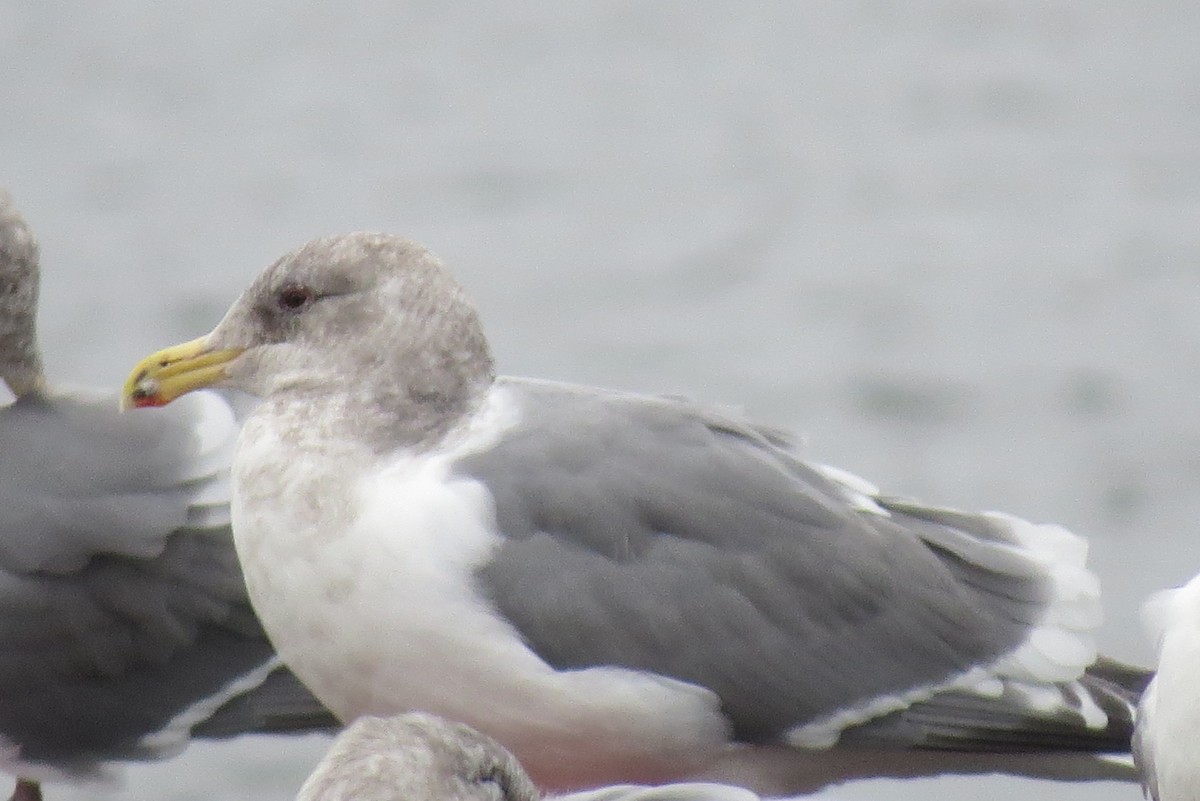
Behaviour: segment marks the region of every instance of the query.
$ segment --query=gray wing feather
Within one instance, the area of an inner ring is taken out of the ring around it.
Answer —
[[[716,690],[741,740],[771,740],[790,728],[891,693],[936,684],[1015,649],[1053,592],[1047,577],[1015,557],[1007,570],[981,566],[964,556],[959,537],[985,550],[989,541],[1003,547],[1010,536],[1005,527],[982,517],[962,516],[863,497],[776,445],[781,440],[719,412],[674,399],[653,399],[509,379],[505,385],[521,402],[522,420],[496,448],[464,458],[456,468],[489,484],[506,542],[477,576],[482,588],[543,659],[559,669],[611,664],[673,676]]]
[[[277,660],[249,605],[229,530],[229,461],[239,424],[219,397],[208,395],[153,415],[120,415],[112,396],[28,396],[0,410],[0,642],[0,740],[19,749],[21,761],[37,776],[93,771],[102,760],[156,757],[177,750],[206,718],[218,718],[207,729],[216,737],[244,731],[330,726],[332,719],[286,670],[271,671]]]
[[[221,739],[237,736],[248,732],[265,733],[283,733],[297,731],[335,731],[341,727],[340,721],[328,711],[287,668],[278,667],[270,672],[266,680],[251,691],[237,694],[192,728],[191,736],[209,739]]]
[[[866,746],[916,746],[941,750],[1025,753],[1052,751],[1072,751],[1125,752],[1129,747],[1137,695],[1090,672],[1077,681],[1040,688],[1041,704],[1031,707],[1025,694],[1029,691],[1018,682],[1002,681],[999,694],[983,694],[960,690],[948,690],[871,721],[843,734],[842,743]],[[1093,704],[1107,715],[1109,723],[1101,728],[1088,727],[1079,710]],[[1046,703],[1050,693],[1058,693],[1053,703]]]
[[[228,471],[236,425],[227,408],[214,396],[202,396],[178,409],[164,409],[147,417],[119,414],[111,396],[91,398],[28,396],[3,409],[0,421],[0,508],[4,513],[0,557],[0,567],[16,573],[73,573],[97,553],[153,558],[165,548],[167,534],[189,523],[189,513],[198,517],[209,527],[228,526]]]

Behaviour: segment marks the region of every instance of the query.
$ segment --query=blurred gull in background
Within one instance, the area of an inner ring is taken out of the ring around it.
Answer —
[[[243,733],[331,727],[335,722],[279,662],[249,607],[230,535],[228,469],[238,425],[230,406],[216,394],[197,395],[193,402],[150,416],[119,415],[115,395],[50,388],[43,372],[35,328],[39,265],[37,242],[7,193],[0,189],[0,377],[16,398],[0,410],[0,663],[0,767],[20,778],[15,798],[38,799],[40,780],[101,778],[107,761],[156,759],[179,752],[192,736],[225,737]]]

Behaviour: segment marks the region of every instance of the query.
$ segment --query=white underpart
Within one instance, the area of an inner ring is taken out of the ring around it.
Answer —
[[[1183,587],[1158,593],[1149,600],[1143,609],[1144,622],[1158,640],[1158,664],[1156,677],[1151,683],[1142,702],[1138,723],[1139,735],[1152,767],[1160,801],[1194,801],[1200,798],[1200,656],[1200,575]]]
[[[816,749],[832,747],[846,728],[925,700],[944,690],[963,690],[994,698],[1007,692],[1023,700],[1030,708],[1044,713],[1063,706],[1079,713],[1088,727],[1100,729],[1107,725],[1107,716],[1076,681],[1097,657],[1094,634],[1102,619],[1098,579],[1086,568],[1087,542],[1058,525],[1036,525],[1009,515],[992,512],[985,515],[1008,530],[1017,544],[976,538],[968,533],[947,530],[938,545],[975,564],[1014,576],[1043,575],[1051,579],[1053,596],[1042,617],[1016,649],[991,663],[976,666],[943,680],[875,698],[788,731],[785,739],[794,746]],[[1063,690],[1068,688],[1080,697],[1078,703]]]
[[[501,542],[491,496],[480,482],[451,476],[451,464],[463,455],[490,446],[519,414],[504,387],[496,387],[482,410],[436,454],[398,455],[379,465],[359,446],[340,452],[290,448],[278,437],[279,420],[255,414],[245,428],[235,464],[234,531],[252,602],[283,660],[335,714],[346,722],[364,714],[382,715],[421,710],[471,724],[508,746],[543,785],[610,781],[639,763],[650,773],[672,766],[688,770],[727,741],[727,727],[716,696],[707,689],[646,673],[614,668],[556,671],[525,646],[518,633],[479,596],[471,576]]]
[[[705,782],[684,782],[658,786],[617,785],[550,798],[545,801],[761,801],[761,797],[756,793],[746,788],[729,784],[720,784]]]

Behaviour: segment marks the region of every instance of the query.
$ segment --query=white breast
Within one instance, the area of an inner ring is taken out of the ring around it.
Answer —
[[[420,710],[467,722],[488,733],[513,750],[540,784],[560,787],[677,775],[702,765],[726,739],[727,726],[715,695],[701,688],[644,673],[611,668],[558,672],[525,646],[519,634],[474,590],[473,575],[501,542],[490,492],[478,481],[452,476],[450,467],[458,455],[486,446],[515,420],[512,409],[499,390],[447,453],[393,456],[380,464],[361,449],[315,449],[279,433],[287,421],[274,414],[250,419],[235,464],[234,532],[252,601],[281,657],[328,707],[342,718]]]

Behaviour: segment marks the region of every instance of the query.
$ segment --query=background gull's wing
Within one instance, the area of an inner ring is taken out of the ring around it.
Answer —
[[[160,414],[120,415],[112,396],[27,396],[0,410],[0,641],[0,729],[11,771],[31,777],[93,772],[103,760],[160,756],[182,747],[191,733],[225,736],[240,732],[333,726],[335,722],[277,661],[248,604],[229,529],[228,465],[239,424],[222,398],[210,394]]]

